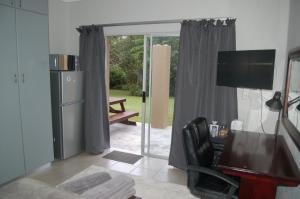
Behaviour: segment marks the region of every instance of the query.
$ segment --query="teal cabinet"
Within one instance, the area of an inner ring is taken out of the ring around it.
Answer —
[[[20,81],[20,99],[24,149],[26,170],[30,171],[44,164],[53,160],[53,143],[52,132],[50,90],[49,58],[48,35],[48,18],[47,16],[21,10],[17,9],[17,16],[16,20],[18,47],[18,57]]]
[[[48,14],[48,0],[15,0],[16,2],[16,7],[22,9],[30,11],[37,12],[43,14]]]
[[[1,68],[0,77],[0,145],[0,184],[24,174],[24,161],[22,139],[19,99],[18,80],[17,57],[15,21],[15,9],[5,6],[0,5],[0,22],[1,26],[0,31],[0,64]]]
[[[4,5],[13,6],[15,5],[15,0],[0,0],[0,4]]]
[[[48,36],[48,16],[37,12],[33,12],[0,4],[0,69],[1,67],[0,76],[0,185],[32,171],[54,159],[53,150],[50,91],[49,57]]]

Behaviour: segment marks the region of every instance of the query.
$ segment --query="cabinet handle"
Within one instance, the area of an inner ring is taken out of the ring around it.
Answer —
[[[14,74],[14,82],[17,83],[18,82],[17,75],[18,74]]]
[[[25,80],[25,76],[23,72],[22,74],[22,81],[24,84]]]
[[[11,6],[13,6],[14,5],[14,1],[12,0],[11,1]]]
[[[22,0],[19,0],[19,6],[21,9],[22,5]]]

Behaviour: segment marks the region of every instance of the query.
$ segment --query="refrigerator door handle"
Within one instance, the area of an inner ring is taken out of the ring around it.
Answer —
[[[67,102],[59,105],[59,107],[67,106],[79,103],[84,103],[84,100],[77,100],[79,101]]]
[[[22,74],[22,81],[24,84],[25,80],[25,76],[23,72]]]

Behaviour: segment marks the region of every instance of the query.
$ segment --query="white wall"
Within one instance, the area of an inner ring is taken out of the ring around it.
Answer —
[[[51,48],[51,52],[64,50],[64,53],[74,54],[78,54],[78,34],[75,28],[82,25],[112,23],[177,19],[200,18],[229,17],[233,17],[237,18],[236,32],[237,38],[237,49],[263,49],[276,48],[276,66],[274,80],[274,90],[281,90],[283,81],[286,55],[289,5],[289,0],[183,0],[102,0],[83,0],[67,4],[66,10],[68,10],[69,16],[68,22],[56,20],[58,24],[54,27],[62,27],[66,35],[66,42],[61,42],[59,38],[50,37]],[[245,122],[246,130],[255,131],[261,131],[260,124],[260,91],[256,90],[243,89],[239,89],[238,95],[239,111],[239,118]],[[263,121],[266,132],[273,132],[275,122],[277,118],[277,114],[269,111],[264,107],[263,112]],[[269,91],[263,93],[265,99],[272,98],[273,92]],[[56,30],[53,35],[60,35],[60,31]],[[55,10],[49,11],[53,13],[58,12]],[[54,4],[58,4],[56,0]]]
[[[70,7],[68,3],[65,3],[60,0],[49,0],[49,43],[50,53],[66,53],[68,44],[66,38],[68,37],[68,33],[70,25],[70,20],[69,11]]]
[[[295,48],[300,46],[300,35],[299,37],[300,31],[300,9],[300,1],[298,0],[291,0],[289,22],[288,41],[288,50],[291,50]]]

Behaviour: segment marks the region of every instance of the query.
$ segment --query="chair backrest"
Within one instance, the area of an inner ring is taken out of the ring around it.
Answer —
[[[202,117],[200,117],[195,119],[188,124],[183,128],[183,141],[184,149],[187,163],[188,167],[189,165],[207,167],[211,167],[213,161],[214,153],[212,144],[209,138],[210,137],[209,130],[206,119]]]

